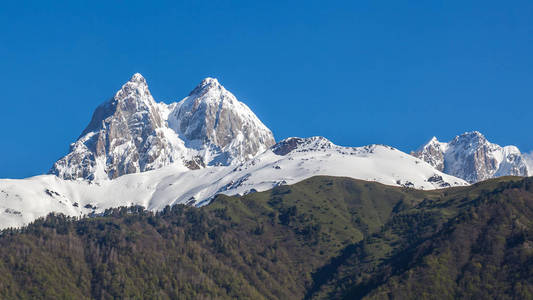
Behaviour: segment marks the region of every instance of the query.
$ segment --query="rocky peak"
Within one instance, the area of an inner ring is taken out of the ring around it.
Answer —
[[[132,76],[128,82],[129,83],[141,83],[145,85],[146,85],[146,81],[144,77],[140,73],[136,73],[132,75]]]
[[[305,139],[296,137],[293,137],[282,140],[271,147],[271,149],[275,154],[283,156],[298,148],[298,146],[299,146],[305,142]]]
[[[421,159],[443,172],[466,180],[471,183],[473,183],[499,176],[511,175],[520,176],[528,176],[529,172],[524,158],[516,146],[510,146],[502,147],[496,144],[490,143],[483,134],[478,131],[471,131],[457,136],[448,143],[443,143],[434,138],[418,150],[411,154]]]
[[[206,78],[184,99],[178,103],[168,117],[169,126],[185,141],[187,145],[203,152],[205,162],[210,165],[225,165],[243,162],[262,152],[275,143],[272,133],[245,104],[237,100],[235,96],[227,90],[214,78]]]
[[[213,89],[217,89],[219,90],[223,89],[223,87],[216,78],[206,77],[208,78],[203,79],[200,84],[193,89],[189,94],[189,96],[196,95],[201,96],[201,95],[206,93]]]
[[[104,126],[105,120],[114,115],[116,118],[120,117],[127,121],[131,121],[129,125],[140,124],[141,119],[149,119],[155,127],[161,127],[162,123],[156,104],[149,90],[146,80],[140,73],[136,73],[116,92],[114,97],[100,105],[93,114],[92,120],[80,136],[80,138],[88,133],[99,129]]]
[[[241,103],[214,78],[205,78],[182,102],[169,104],[156,103],[150,92],[145,78],[137,72],[115,94],[111,99],[105,102],[96,109],[90,122],[76,142],[72,144],[69,153],[55,163],[50,172],[64,179],[112,179],[122,175],[156,169],[166,165],[179,163],[185,168],[201,168],[207,165],[227,165],[242,162],[251,158],[274,144],[274,139],[270,131],[245,104]]]
[[[428,145],[435,144],[439,143],[438,139],[434,136],[425,144]]]
[[[140,172],[158,168],[173,161],[174,157],[169,149],[170,145],[162,135],[161,128],[166,126],[160,115],[158,108],[148,88],[146,81],[141,74],[137,73],[116,92],[114,97],[100,105],[95,111],[91,121],[75,143],[71,145],[70,153],[56,162],[49,172],[65,179],[85,179],[89,180],[115,178],[125,174]]]
[[[458,146],[460,145],[461,147],[470,148],[475,149],[473,148],[481,147],[485,145],[490,144],[484,135],[477,131],[473,131],[471,132],[467,132],[457,136],[449,143],[451,145]]]
[[[145,79],[140,73],[136,73],[122,86],[120,90],[118,90],[114,96],[111,101],[122,102],[128,102],[131,104],[138,104],[142,103],[146,105],[151,105],[156,104],[149,90],[147,83]]]
[[[294,151],[306,152],[309,151],[318,151],[335,148],[336,146],[330,141],[326,137],[317,136],[305,138],[293,137],[287,138],[275,144],[271,149],[276,155],[284,156]]]
[[[439,141],[436,137],[432,137],[430,140],[416,151],[411,153],[411,155],[415,156],[425,161],[441,172],[444,170],[444,153],[446,150],[448,145]]]

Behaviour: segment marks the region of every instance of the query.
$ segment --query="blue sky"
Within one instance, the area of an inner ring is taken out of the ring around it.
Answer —
[[[533,90],[533,2],[527,1],[263,1],[4,1],[0,9],[0,79],[2,83],[0,119],[0,177],[19,178],[46,172],[55,160],[61,157],[87,124],[95,107],[109,98],[135,71],[144,74],[157,101],[180,101],[204,76],[216,77],[242,101],[248,104],[279,140],[285,137],[323,135],[340,145],[357,146],[374,143],[388,144],[407,152],[414,149],[434,135],[445,141],[465,131],[480,130],[492,141],[501,144],[516,144],[524,153],[533,150],[532,128]]]

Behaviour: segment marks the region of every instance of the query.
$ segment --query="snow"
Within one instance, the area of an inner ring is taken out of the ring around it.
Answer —
[[[526,153],[523,154],[526,164],[528,168],[528,171],[529,175],[533,175],[533,150],[532,152]]]
[[[0,228],[19,227],[51,212],[77,216],[103,212],[107,208],[122,206],[140,205],[152,210],[162,210],[166,205],[183,204],[199,206],[206,205],[218,194],[241,195],[256,191],[264,191],[283,184],[292,184],[316,175],[339,176],[379,182],[388,185],[427,189],[467,185],[467,181],[442,173],[424,161],[385,145],[372,145],[361,147],[339,147],[323,137],[299,138],[288,138],[276,144],[271,132],[244,103],[240,102],[214,78],[206,78],[182,101],[168,105],[154,100],[142,75],[136,73],[112,98],[97,109],[91,122],[76,143],[72,143],[70,153],[53,165],[52,174],[18,180],[0,179]],[[448,149],[448,145],[433,138],[425,149],[430,152],[427,157]],[[505,148],[507,160],[514,161],[516,149]],[[443,161],[442,156],[433,162]]]
[[[70,153],[55,163],[49,172],[65,179],[79,179],[93,181],[100,181],[126,174],[152,170],[176,163],[186,166],[191,161],[201,157],[202,161],[200,167],[207,165],[232,165],[241,163],[262,152],[275,143],[272,133],[245,104],[241,103],[214,78],[206,78],[186,97],[180,102],[168,104],[155,102],[150,92],[146,81],[141,74],[137,73],[116,92],[114,97],[98,107],[91,122],[76,142],[72,144]]]
[[[527,176],[531,173],[531,169],[526,164],[527,157],[521,154],[519,150],[516,146],[508,146],[502,147],[496,144],[490,142],[478,131],[464,133],[456,137],[448,143],[444,143],[440,142],[434,137],[417,151],[413,153],[416,157],[421,158],[436,168],[445,172],[448,174],[462,178],[472,183],[500,176],[510,175],[517,176]]]
[[[108,208],[122,206],[141,205],[151,210],[161,210],[167,205],[180,204],[205,205],[219,193],[230,195],[245,194],[254,190],[264,191],[281,184],[292,184],[316,175],[341,176],[380,182],[384,184],[396,186],[410,186],[421,189],[433,189],[442,187],[468,185],[465,181],[439,172],[425,162],[391,147],[382,145],[373,145],[354,148],[336,146],[324,138],[315,137],[304,139],[298,139],[298,146],[284,155],[275,154],[275,146],[252,159],[236,166],[214,166],[196,170],[189,170],[178,163],[151,171],[124,175],[115,179],[96,182],[63,180],[53,175],[45,175],[17,180],[6,179],[0,180],[0,228],[19,227],[51,212],[58,212],[73,216],[79,216],[94,212],[101,212]],[[433,182],[427,179],[436,175],[442,177],[442,181]],[[84,207],[89,204],[96,209]]]

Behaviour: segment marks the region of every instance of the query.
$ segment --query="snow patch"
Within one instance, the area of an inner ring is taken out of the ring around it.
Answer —
[[[523,155],[527,164],[528,168],[528,176],[533,176],[533,151],[532,151],[528,153],[524,153]]]

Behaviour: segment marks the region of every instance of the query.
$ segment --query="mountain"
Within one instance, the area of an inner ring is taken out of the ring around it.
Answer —
[[[240,102],[215,79],[206,77],[183,101],[170,104],[156,103],[150,92],[145,78],[137,73],[108,101],[99,106],[94,113],[91,121],[76,142],[72,144],[69,153],[54,164],[49,173],[68,180],[79,179],[91,180],[113,179],[123,175],[148,171],[172,164],[183,170],[201,168],[207,165],[228,165],[241,163],[262,152],[275,143],[272,133],[253,113],[246,105]]]
[[[476,184],[466,188],[442,190],[440,195],[425,195],[426,199],[413,206],[402,209],[388,219],[378,232],[361,242],[345,247],[342,252],[314,274],[314,284],[307,294],[307,299],[421,299],[425,298],[448,299],[531,299],[533,294],[533,235],[533,178],[501,177]]]
[[[94,218],[73,219],[62,215],[51,215],[21,229],[2,231],[0,235],[0,299],[34,298],[85,299],[141,298],[178,299],[419,299],[427,298],[472,299],[529,299],[533,293],[533,234],[533,178],[502,177],[469,186],[428,191],[395,187],[347,178],[313,177],[293,185],[276,187],[271,190],[238,197],[217,196],[210,205],[199,208],[176,205],[155,213],[136,207],[111,209]]]
[[[173,130],[186,142],[186,146],[202,151],[202,160],[207,165],[229,165],[241,163],[266,150],[275,143],[272,133],[244,103],[240,102],[214,78],[206,78],[184,99],[179,103],[170,105],[168,120],[169,127]]]
[[[518,176],[529,176],[533,170],[529,170],[526,158],[516,146],[508,146],[502,147],[496,144],[490,143],[480,132],[472,131],[455,137],[451,142],[447,143],[440,142],[434,137],[417,151],[411,153],[412,155],[425,161],[437,169],[447,174],[461,178],[471,183],[477,182],[496,177],[509,175]]]
[[[324,137],[288,138],[276,143],[271,132],[246,105],[240,102],[214,78],[206,78],[182,101],[169,104],[155,102],[144,78],[136,73],[112,98],[97,108],[89,124],[65,156],[55,163],[49,174],[18,180],[0,179],[0,299],[24,298],[107,299],[115,298],[254,299],[379,299],[384,298],[415,299],[438,295],[446,298],[501,299],[524,299],[533,296],[533,239],[533,182],[531,178],[505,177],[489,180],[485,179],[507,175],[528,176],[529,157],[513,146],[502,147],[491,143],[479,132],[464,133],[446,144],[433,139],[411,155],[385,145],[346,147],[335,145]]]
[[[367,234],[376,230],[390,217],[396,204],[402,201],[409,203],[418,197],[419,191],[395,188],[375,183],[338,178],[313,178],[292,186],[281,186],[267,192],[250,194],[242,198],[217,197],[211,205],[200,208],[181,206],[170,207],[156,214],[135,207],[110,210],[97,218],[87,218],[74,222],[62,216],[50,216],[45,220],[40,220],[20,231],[4,231],[0,238],[0,299],[29,298],[90,299],[106,299],[119,298],[144,299],[302,299],[312,272],[338,253],[345,245],[359,241]]]
[[[76,142],[72,145],[69,153],[54,164],[50,172],[64,179],[84,179],[115,178],[125,174],[134,173],[158,168],[167,165],[180,158],[179,151],[174,151],[171,139],[164,135],[165,121],[161,117],[158,107],[149,91],[146,81],[140,74],[136,74],[116,93],[113,98],[99,106],[94,113],[91,121]]]
[[[335,145],[321,136],[311,138],[290,138],[277,143],[268,150],[241,164],[226,166],[211,166],[194,170],[187,169],[175,164],[147,172],[128,174],[115,179],[96,182],[73,180],[64,180],[52,175],[45,175],[19,180],[0,180],[0,228],[18,227],[51,212],[58,212],[71,216],[78,216],[93,213],[100,213],[109,208],[121,206],[140,205],[150,210],[162,210],[166,205],[183,204],[199,206],[207,205],[217,194],[240,195],[268,190],[279,185],[293,184],[315,175],[342,176],[379,182],[389,185],[420,189],[435,189],[453,186],[468,185],[464,180],[442,173],[423,161],[391,147],[382,145],[372,145],[361,147],[344,147]]]

